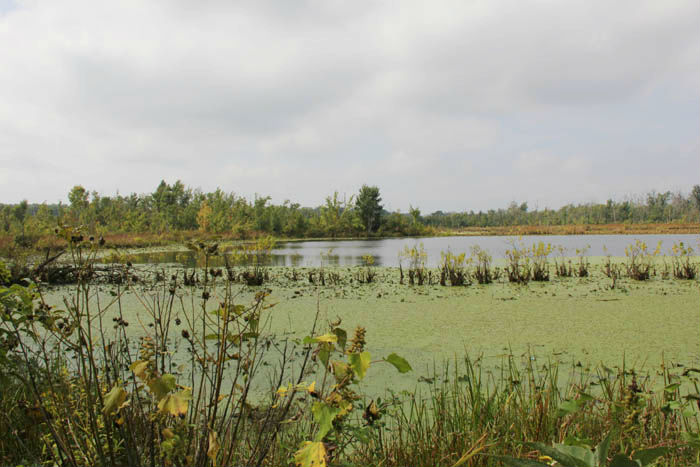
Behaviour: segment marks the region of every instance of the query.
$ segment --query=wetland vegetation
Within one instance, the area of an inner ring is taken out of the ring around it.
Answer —
[[[0,203],[0,256],[6,256],[18,248],[48,249],[66,247],[53,233],[57,224],[85,225],[93,236],[105,238],[111,246],[138,247],[183,243],[194,238],[241,240],[270,235],[277,238],[298,239],[380,238],[389,237],[439,235],[541,235],[697,233],[700,228],[700,184],[689,193],[654,192],[627,199],[577,205],[566,205],[559,209],[532,209],[524,202],[513,202],[506,208],[478,211],[422,213],[419,207],[411,207],[408,212],[389,212],[384,208],[378,187],[363,185],[356,195],[340,195],[337,191],[326,197],[320,206],[306,207],[289,200],[281,204],[272,204],[270,197],[258,196],[251,200],[219,189],[208,193],[185,186],[180,180],[170,185],[162,180],[153,193],[108,196],[77,185],[68,193],[69,204],[30,204],[26,201],[13,205]]]
[[[396,266],[378,266],[370,253],[345,266],[328,250],[313,264],[274,266],[269,262],[275,247],[270,237],[243,244],[191,241],[181,261],[160,262],[109,246],[86,230],[61,227],[58,234],[68,247],[66,253],[26,280],[10,286],[12,263],[3,267],[1,353],[3,388],[0,448],[1,464],[55,463],[69,465],[549,465],[556,461],[568,465],[685,465],[698,462],[700,442],[699,408],[700,338],[697,238],[663,246],[627,237],[624,253],[590,256],[590,248],[568,248],[529,237],[508,239],[503,253],[493,259],[492,250],[473,245],[465,251],[446,247],[439,255],[414,239],[395,251]],[[52,267],[65,280],[50,284]],[[29,266],[48,259],[27,254]]]

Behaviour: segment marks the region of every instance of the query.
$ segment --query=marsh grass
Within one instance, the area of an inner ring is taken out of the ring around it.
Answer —
[[[612,433],[611,453],[630,453],[643,447],[668,447],[670,452],[661,465],[688,465],[697,461],[697,448],[687,443],[698,433],[697,411],[689,398],[680,396],[681,386],[697,391],[697,378],[680,368],[661,367],[659,375],[663,385],[659,391],[652,376],[639,374],[624,366],[616,372],[601,365],[590,373],[575,365],[562,371],[558,364],[540,363],[531,358],[523,367],[511,355],[505,357],[499,371],[486,371],[477,359],[464,358],[434,369],[427,389],[391,395],[383,422],[373,434],[372,440],[356,453],[356,465],[373,465],[381,459],[382,465],[405,465],[420,466],[453,465],[466,453],[479,451],[463,465],[502,465],[494,456],[504,455],[537,458],[537,453],[529,450],[522,444],[524,440],[592,447],[608,433]]]
[[[2,380],[3,388],[0,447],[0,464],[53,463],[68,465],[289,465],[293,455],[319,426],[312,409],[318,395],[302,388],[316,378],[313,348],[297,340],[275,336],[266,325],[267,291],[263,287],[245,285],[254,298],[243,302],[240,280],[228,280],[208,267],[209,258],[219,253],[212,243],[195,246],[204,259],[204,267],[190,272],[187,286],[179,273],[140,283],[140,310],[130,324],[121,309],[124,290],[136,291],[135,272],[123,263],[123,280],[108,293],[100,291],[90,273],[96,250],[93,244],[73,241],[70,256],[79,270],[76,284],[60,308],[51,308],[25,288],[3,289]],[[495,370],[470,357],[438,365],[415,391],[389,394],[382,399],[356,401],[358,409],[338,429],[344,442],[335,452],[333,462],[339,465],[453,465],[462,457],[465,465],[499,465],[498,454],[536,459],[539,454],[526,447],[525,441],[556,442],[592,447],[610,432],[613,436],[612,452],[630,453],[644,447],[670,447],[664,465],[687,465],[698,462],[699,431],[696,404],[700,399],[696,369],[664,364],[656,372],[644,373],[622,366],[617,371],[601,366],[589,371],[575,363],[569,367],[527,356],[524,364],[507,354]],[[314,286],[338,287],[327,279],[338,274],[338,283],[351,284],[357,269],[313,270]],[[417,247],[408,266],[430,283],[430,274]],[[490,257],[477,251],[477,269],[484,281],[493,276]],[[147,333],[136,342],[128,331],[139,324]],[[279,403],[278,388],[291,384],[291,396]],[[393,281],[396,275],[381,271],[371,281]],[[238,278],[247,266],[231,267],[231,278]],[[309,334],[321,332],[315,320]],[[107,311],[118,311],[112,321],[107,320]],[[622,271],[608,258],[608,269]]]

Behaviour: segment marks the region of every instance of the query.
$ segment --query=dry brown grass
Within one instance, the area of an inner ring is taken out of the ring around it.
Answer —
[[[666,223],[662,224],[599,224],[577,225],[557,225],[547,226],[541,225],[482,227],[473,227],[461,229],[439,229],[437,235],[491,236],[547,235],[581,235],[604,234],[696,234],[700,232],[700,224],[696,223],[681,224],[677,223]]]

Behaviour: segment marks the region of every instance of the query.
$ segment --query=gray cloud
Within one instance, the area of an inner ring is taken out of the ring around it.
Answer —
[[[514,199],[542,207],[597,200],[655,189],[687,190],[698,181],[700,165],[700,5],[697,1],[441,2],[365,3],[331,1],[279,2],[90,2],[83,0],[45,2],[0,0],[0,44],[0,53],[0,201],[64,199],[71,186],[78,183],[105,193],[150,192],[162,178],[212,190],[218,187],[251,197],[256,192],[315,206],[334,190],[353,195],[362,183],[379,184],[387,206],[405,211],[411,203],[426,211],[499,208]]]

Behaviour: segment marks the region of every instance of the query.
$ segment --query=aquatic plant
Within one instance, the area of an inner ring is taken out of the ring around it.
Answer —
[[[659,241],[656,248],[653,252],[649,251],[646,243],[638,239],[633,244],[629,245],[625,248],[626,261],[625,266],[629,277],[639,281],[648,280],[653,271],[654,262],[655,258],[659,255],[661,247],[661,241]]]
[[[489,284],[500,277],[500,270],[497,268],[492,268],[492,257],[488,252],[477,245],[473,245],[470,250],[471,256],[470,255],[471,262],[475,265],[473,275],[479,284]]]
[[[672,251],[672,259],[673,275],[676,279],[691,280],[697,276],[697,272],[698,266],[690,261],[692,256],[693,256],[694,252],[693,248],[684,244],[683,242],[679,242],[673,244]]]
[[[423,285],[428,278],[429,280],[429,273],[426,267],[427,255],[422,242],[410,247],[407,245],[399,254],[400,264],[400,268],[403,261],[408,262],[408,269],[409,285],[413,285],[416,283],[419,285]]]
[[[517,242],[513,239],[510,240],[510,247],[505,253],[507,262],[506,269],[509,282],[524,284],[527,284],[530,280],[532,276],[530,261],[530,253],[528,248],[523,245],[521,237]]]
[[[465,252],[458,255],[453,254],[448,248],[448,252],[441,252],[440,279],[440,284],[445,286],[447,281],[449,281],[451,286],[463,286],[469,284],[469,273],[467,269],[469,260],[466,257]]]

